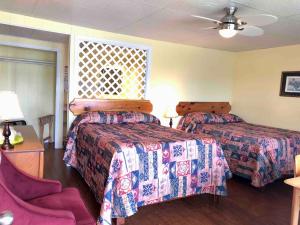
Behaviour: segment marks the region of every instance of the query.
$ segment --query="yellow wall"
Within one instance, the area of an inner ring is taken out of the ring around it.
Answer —
[[[166,125],[167,121],[161,117],[166,108],[170,106],[174,108],[178,101],[230,101],[231,97],[234,55],[233,53],[218,51],[214,50],[177,45],[160,42],[153,45],[152,58],[151,76],[149,88],[149,98],[154,105],[154,113],[159,116]]]
[[[239,115],[247,121],[253,123],[261,124],[300,131],[300,98],[290,97],[283,97],[279,96],[281,77],[281,71],[300,71],[300,45],[296,45],[294,46],[290,46],[252,51],[237,53],[235,74],[234,78],[233,99],[233,106],[232,111]]]

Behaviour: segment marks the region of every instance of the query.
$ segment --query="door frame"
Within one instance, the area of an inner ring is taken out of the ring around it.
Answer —
[[[0,39],[0,45],[9,46],[13,47],[26,48],[38,50],[54,52],[56,53],[56,76],[55,105],[55,119],[54,134],[55,148],[62,148],[63,144],[59,142],[59,116],[61,112],[63,117],[63,106],[60,105],[60,102],[63,102],[64,98],[64,96],[60,94],[61,87],[62,83],[60,77],[61,79],[61,72],[60,74],[62,55],[61,50],[58,48],[53,47],[40,46],[32,44],[16,42],[1,41]],[[62,125],[61,130],[63,127]]]

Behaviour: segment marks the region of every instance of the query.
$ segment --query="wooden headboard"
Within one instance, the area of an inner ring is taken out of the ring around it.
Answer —
[[[197,112],[209,112],[218,114],[225,113],[229,113],[231,109],[229,102],[179,102],[177,106],[176,107],[176,112],[179,113],[177,114],[182,116],[185,115],[186,113]]]
[[[75,115],[79,115],[86,112],[103,111],[128,111],[143,112],[148,113],[152,112],[152,110],[153,106],[149,100],[135,100],[113,99],[91,99],[75,98],[69,105],[70,111]]]

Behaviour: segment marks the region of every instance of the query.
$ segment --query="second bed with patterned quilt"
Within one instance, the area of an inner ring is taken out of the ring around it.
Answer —
[[[218,115],[213,113],[201,112],[191,112],[182,117],[178,125],[178,129],[183,130],[189,133],[200,134],[207,134],[212,136],[218,140],[221,145],[228,163],[233,174],[235,174],[251,180],[251,184],[256,187],[262,187],[280,178],[285,175],[293,175],[294,161],[295,155],[300,154],[300,132],[252,124],[244,122],[240,117],[232,114],[222,114]]]
[[[128,217],[137,212],[138,207],[192,195],[206,193],[217,195],[227,195],[226,180],[232,176],[221,148],[217,143],[215,139],[206,135],[194,135],[159,125],[159,120],[151,114],[127,112],[113,112],[109,113],[99,112],[92,112],[80,115],[74,121],[70,129],[64,159],[66,163],[77,169],[96,196],[96,198],[101,205],[101,210],[98,223],[104,225],[111,224],[111,218]]]

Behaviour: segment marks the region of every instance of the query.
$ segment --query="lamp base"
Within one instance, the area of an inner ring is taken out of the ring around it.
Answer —
[[[173,125],[173,121],[171,117],[170,118],[169,125],[171,129]]]
[[[3,133],[4,139],[3,145],[2,143],[1,148],[3,150],[13,150],[14,146],[10,143],[9,138],[10,134],[11,136],[10,126],[9,128],[9,124],[6,120],[4,123]]]

